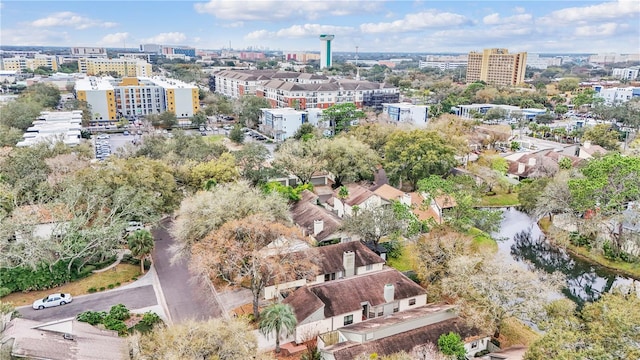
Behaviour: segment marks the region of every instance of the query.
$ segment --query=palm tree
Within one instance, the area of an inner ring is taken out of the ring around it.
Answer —
[[[275,331],[276,339],[276,347],[275,349],[276,353],[280,353],[280,339],[283,330],[286,337],[293,334],[297,324],[297,321],[292,307],[289,304],[275,303],[266,308],[261,314],[260,317],[259,329],[262,334],[268,338],[271,333]]]
[[[151,253],[154,247],[154,240],[152,234],[147,230],[137,230],[128,236],[128,246],[133,256],[140,259],[141,267],[141,271],[144,275],[144,261],[147,256]]]

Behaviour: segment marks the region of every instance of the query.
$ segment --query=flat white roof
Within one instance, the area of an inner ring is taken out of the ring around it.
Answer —
[[[80,79],[75,82],[75,86],[76,90],[85,91],[96,91],[113,90],[114,86],[109,82],[107,78],[93,77],[89,77]]]

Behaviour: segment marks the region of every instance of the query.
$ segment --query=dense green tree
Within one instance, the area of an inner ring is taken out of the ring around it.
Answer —
[[[26,90],[21,96],[22,97],[36,102],[40,104],[46,108],[55,108],[59,104],[61,96],[60,95],[60,90],[56,87],[52,85],[44,83],[36,83],[36,84],[29,86]]]
[[[537,179],[526,179],[521,182],[519,191],[518,192],[518,200],[520,204],[520,209],[530,214],[534,212],[537,206],[538,202],[548,183],[550,179],[546,178],[539,178]]]
[[[264,166],[264,164],[270,156],[270,152],[263,144],[256,142],[251,142],[243,145],[242,150],[232,152],[236,159],[236,162],[240,170],[240,175],[254,186],[265,182],[272,176],[276,174],[276,170],[271,167]]]
[[[323,110],[323,119],[328,122],[330,127],[334,129],[334,135],[340,134],[341,132],[346,131],[351,127],[352,123],[366,117],[366,114],[362,111],[356,108],[355,104],[351,103],[334,104],[328,108]]]
[[[294,139],[299,140],[305,140],[309,139],[309,137],[317,136],[318,132],[318,129],[312,124],[308,122],[306,122],[301,125],[298,129],[293,136]]]
[[[384,147],[392,134],[398,129],[395,126],[383,124],[375,123],[373,124],[362,124],[349,130],[351,131],[338,136],[345,136],[352,137],[368,145],[372,149],[377,152],[379,156],[384,156]]]
[[[20,141],[22,140],[23,136],[23,132],[19,129],[14,127],[10,127],[0,124],[0,147],[9,146],[11,147],[16,145]]]
[[[224,153],[219,157],[206,162],[202,162],[192,167],[190,173],[190,184],[192,188],[199,189],[203,187],[207,181],[213,179],[217,185],[218,184],[235,181],[240,176],[236,164],[235,157],[229,153]]]
[[[348,233],[356,235],[363,241],[368,242],[372,242],[377,245],[381,238],[394,234],[403,234],[407,227],[406,222],[396,214],[394,208],[385,206],[369,208],[360,209],[352,216],[344,218],[342,229]]]
[[[262,109],[271,108],[271,104],[269,102],[266,98],[250,95],[246,95],[241,98],[239,116],[240,114],[240,123],[248,127],[255,127],[258,123],[259,120],[262,114]]]
[[[297,324],[297,320],[294,311],[288,304],[274,303],[265,308],[262,312],[260,317],[259,328],[260,332],[268,338],[274,333],[276,345],[275,352],[280,354],[280,339],[283,335],[288,336],[293,334]]]
[[[457,360],[466,360],[466,350],[464,346],[464,343],[459,335],[450,331],[448,334],[442,334],[438,339],[438,349],[445,355],[450,355],[455,356]]]
[[[64,109],[68,111],[77,110],[82,110],[82,126],[88,126],[92,118],[92,114],[91,105],[82,100],[72,99],[68,100],[64,103]]]
[[[598,213],[604,217],[617,216],[623,211],[629,202],[640,200],[640,157],[628,157],[613,153],[598,159],[592,159],[581,169],[582,177],[574,178],[567,181],[572,200],[572,208],[579,213],[597,209]],[[610,234],[614,240],[614,245],[617,249],[621,249],[621,243],[623,235],[622,221],[618,221],[619,225],[610,229]]]
[[[579,86],[580,79],[576,78],[564,78],[559,81],[558,82],[557,87],[559,91],[564,92],[572,91],[576,90]]]
[[[576,314],[573,306],[556,313],[546,328],[543,336],[534,342],[526,352],[524,359],[529,360],[558,359],[562,360],[585,359],[635,359],[640,358],[640,331],[640,314],[637,310],[640,306],[640,299],[636,293],[636,288],[628,292],[617,289],[610,293],[605,293],[598,301],[586,304],[580,312]]]
[[[10,128],[16,128],[25,131],[40,114],[41,111],[44,110],[43,105],[35,101],[31,101],[22,99],[18,99],[3,106],[0,112],[0,124]]]
[[[608,150],[619,150],[619,134],[611,125],[607,124],[597,124],[593,126],[586,129],[582,138],[585,141],[590,141],[592,144],[599,145]]]
[[[507,117],[507,110],[502,108],[496,107],[488,110],[486,114],[484,115],[484,119],[489,121],[496,120],[505,120]]]
[[[208,120],[207,117],[207,115],[202,111],[198,111],[191,119],[192,124],[198,126],[206,124]]]
[[[597,103],[595,95],[596,94],[595,90],[588,88],[581,90],[578,94],[576,94],[571,100],[572,104],[576,107],[579,107],[585,105],[591,105],[595,103]]]
[[[399,131],[391,136],[385,147],[385,168],[392,182],[401,186],[407,184],[412,188],[416,187],[418,181],[431,175],[443,175],[449,172],[456,164],[455,149],[448,140],[443,138],[439,133],[432,131],[415,130],[407,132]]]
[[[306,141],[297,141],[293,139],[289,139],[281,144],[275,155],[275,159],[273,163],[274,167],[293,175],[303,184],[309,183],[313,174],[327,167],[325,156],[325,152],[327,139],[317,139],[313,138]]]
[[[536,115],[535,120],[538,124],[548,124],[552,123],[555,119],[555,117],[552,113],[548,112],[542,114]]]
[[[341,186],[342,184],[366,179],[373,179],[373,175],[376,166],[382,161],[377,154],[367,145],[354,138],[341,137],[337,137],[325,143],[326,147],[323,152],[326,165],[324,169],[328,171],[335,176],[335,187]]]
[[[150,255],[153,250],[155,243],[152,234],[147,230],[137,230],[129,235],[127,238],[128,243],[128,247],[134,257],[138,258],[140,261],[141,268],[141,272],[143,275],[145,271],[144,266],[144,262],[146,258]]]
[[[240,124],[236,124],[230,131],[229,135],[229,139],[231,139],[234,143],[238,144],[242,144],[244,141],[245,135],[241,128]]]

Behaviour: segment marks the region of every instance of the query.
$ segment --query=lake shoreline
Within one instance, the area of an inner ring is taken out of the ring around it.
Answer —
[[[549,221],[547,217],[538,221],[538,226],[550,244],[557,248],[563,249],[573,256],[582,260],[592,265],[602,267],[615,274],[618,275],[630,278],[636,281],[640,281],[640,274],[613,266],[603,262],[598,258],[586,255],[575,249],[580,249],[573,244],[562,245],[557,242],[549,231],[549,227],[552,226],[554,230],[562,233],[568,235],[568,232],[553,225],[552,221]],[[604,260],[611,261],[606,259]]]

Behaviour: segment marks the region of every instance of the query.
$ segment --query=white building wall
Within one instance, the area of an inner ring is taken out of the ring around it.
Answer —
[[[193,116],[193,107],[192,88],[174,88],[175,104],[176,115],[178,118],[191,117]]]
[[[399,302],[399,312],[405,311],[408,310],[413,309],[420,306],[426,305],[427,301],[427,294],[423,294],[418,296],[410,298],[405,299],[401,299]],[[408,305],[413,298],[415,300],[415,304],[411,305]]]
[[[96,114],[100,114],[99,115],[103,120],[109,120],[109,115],[107,99],[106,90],[85,90],[86,94],[87,103],[91,105],[92,119],[96,120]]]

